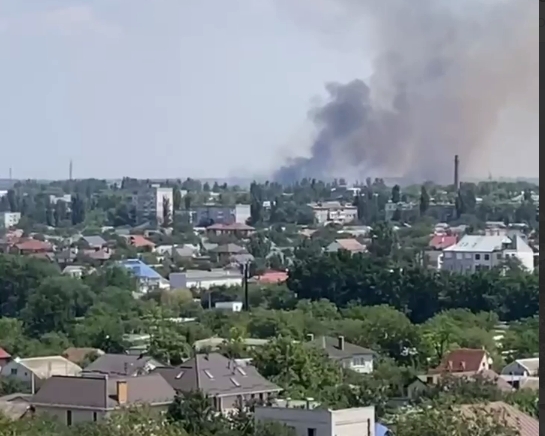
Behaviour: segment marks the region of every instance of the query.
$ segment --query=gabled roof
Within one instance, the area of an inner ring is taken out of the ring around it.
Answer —
[[[352,252],[362,252],[366,250],[366,247],[360,243],[360,242],[355,239],[351,238],[346,238],[348,239],[339,239],[335,240],[332,244],[337,244],[341,249],[346,250]]]
[[[91,247],[102,247],[106,245],[108,243],[99,235],[96,235],[92,236],[83,236],[82,239]]]
[[[491,252],[502,250],[503,244],[512,244],[511,239],[506,236],[498,235],[466,235],[456,244],[448,247],[443,251],[466,252],[493,253]]]
[[[431,373],[450,372],[478,372],[483,369],[481,365],[484,359],[488,358],[488,353],[482,349],[478,349],[460,348],[447,353],[444,357],[440,366],[429,372]]]
[[[11,355],[6,351],[2,348],[0,346],[0,359],[7,359],[11,358]]]
[[[139,259],[126,259],[128,260],[121,261],[120,265],[126,268],[132,272],[134,276],[140,279],[155,279],[159,280],[163,278],[159,273]]]
[[[40,241],[35,239],[26,239],[28,240],[21,241],[15,244],[15,247],[20,250],[29,251],[48,251],[52,249],[52,245],[49,243],[44,241]]]
[[[146,372],[158,366],[163,366],[161,363],[149,356],[132,355],[122,354],[103,354],[90,364],[83,369],[86,374],[91,372],[114,375],[132,375],[141,372]]]
[[[211,396],[227,396],[266,392],[277,392],[282,389],[270,382],[258,373],[257,369],[251,365],[239,366],[233,361],[218,353],[198,354],[193,358],[174,368],[158,368],[153,372],[160,374],[176,391],[185,392],[193,391],[198,389]]]
[[[127,382],[127,404],[168,404],[172,402],[175,396],[175,392],[169,384],[158,374],[151,374],[138,377],[118,378],[112,378],[102,375],[87,375],[80,377],[67,377],[55,376],[46,381],[30,402],[34,405],[52,405],[70,407],[87,407],[93,409],[112,409],[120,405],[117,396],[117,381],[123,381]]]
[[[376,353],[369,349],[344,341],[344,347],[342,350],[339,346],[339,338],[335,338],[326,336],[318,337],[308,342],[308,344],[324,350],[331,359],[341,359],[358,355],[375,355]]]
[[[438,250],[442,250],[447,248],[457,243],[457,236],[451,235],[434,235],[431,239],[429,243],[429,247]]]
[[[537,358],[533,358],[517,359],[516,361],[517,363],[525,368],[531,373],[537,373],[539,370],[539,357],[535,357]]]
[[[135,248],[150,247],[155,247],[155,244],[144,237],[140,235],[131,235],[127,237],[132,246],[137,247]]]

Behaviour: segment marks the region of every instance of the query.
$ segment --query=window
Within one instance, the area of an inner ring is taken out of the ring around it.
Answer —
[[[71,410],[67,410],[66,413],[66,422],[67,426],[71,426],[72,424],[72,412]]]
[[[445,258],[450,258],[452,257],[452,253],[450,252],[444,252],[443,254]]]
[[[318,431],[314,428],[308,428],[307,431],[307,436],[316,436],[317,432]]]
[[[456,253],[456,258],[459,260],[463,259],[463,253]]]
[[[93,412],[93,422],[97,422],[97,412]]]
[[[475,260],[480,260],[480,254],[475,254]]]
[[[502,259],[502,253],[498,253],[497,255],[497,259],[500,260]]]
[[[488,261],[489,259],[490,261],[490,256],[489,254],[485,254],[484,256],[484,260]]]
[[[16,376],[18,371],[17,368],[11,368],[10,374],[13,376]]]

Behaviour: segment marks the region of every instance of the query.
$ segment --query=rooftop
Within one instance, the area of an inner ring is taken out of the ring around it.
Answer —
[[[495,235],[465,235],[458,243],[444,249],[444,251],[465,252],[492,252],[502,250],[503,244],[510,244],[513,242],[507,236]]]
[[[164,279],[159,273],[139,259],[128,259],[123,261],[120,261],[120,265],[126,268],[132,272],[137,278],[142,279],[155,279],[159,280]]]
[[[158,366],[162,365],[149,356],[145,356],[121,354],[103,354],[83,369],[85,373],[98,373],[114,375],[130,375],[141,372],[146,372]]]
[[[58,375],[69,376],[78,376],[81,372],[81,368],[77,365],[62,356],[47,356],[43,357],[37,357],[21,359],[22,358],[15,358],[14,361],[27,368],[38,378],[43,379]]]

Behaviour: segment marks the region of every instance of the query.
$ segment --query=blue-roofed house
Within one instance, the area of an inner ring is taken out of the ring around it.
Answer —
[[[127,269],[138,279],[140,292],[146,293],[154,289],[169,289],[170,287],[169,281],[167,280],[151,267],[139,259],[129,259],[120,261],[120,265]]]

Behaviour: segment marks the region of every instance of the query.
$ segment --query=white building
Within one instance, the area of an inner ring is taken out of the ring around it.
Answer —
[[[331,222],[335,222],[344,224],[352,222],[357,219],[357,207],[349,204],[344,205],[337,201],[329,201],[331,202],[315,203],[309,204],[313,211],[317,224],[325,224]]]
[[[505,235],[465,235],[458,243],[443,250],[441,269],[449,271],[468,272],[474,272],[483,269],[489,269],[501,265],[510,258],[518,259],[523,267],[529,271],[533,271],[534,267],[534,253],[531,247],[519,236],[509,237]]]
[[[201,289],[208,289],[217,286],[224,286],[228,287],[233,286],[242,286],[243,278],[239,270],[212,269],[211,271],[197,270],[188,270],[184,272],[170,274],[169,279],[171,289],[188,289],[192,288]]]
[[[373,406],[347,409],[333,410],[314,407],[318,406],[310,399],[306,401],[278,401],[274,406],[256,406],[254,415],[257,422],[269,422],[274,421],[282,423],[293,429],[298,436],[375,436],[375,410]]]
[[[500,375],[505,375],[525,377],[539,376],[539,357],[533,358],[519,359],[512,362],[503,368]]]
[[[234,301],[225,301],[223,302],[216,302],[214,306],[217,309],[224,310],[232,312],[241,312],[243,307],[243,303],[242,302]]]
[[[160,185],[151,185],[150,187],[144,188],[136,192],[132,196],[132,203],[136,210],[137,219],[139,222],[149,220],[153,220],[162,225],[165,216],[164,205],[168,204],[168,215],[172,221],[174,215],[173,194],[173,188],[167,187],[160,187]]]
[[[14,227],[18,224],[21,218],[21,213],[19,212],[3,212],[0,216],[0,227],[7,229]]]

